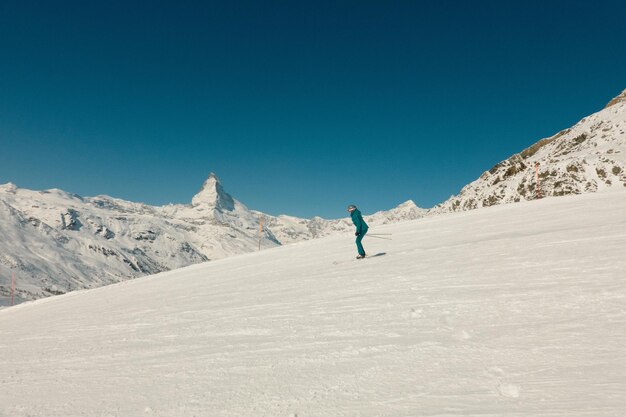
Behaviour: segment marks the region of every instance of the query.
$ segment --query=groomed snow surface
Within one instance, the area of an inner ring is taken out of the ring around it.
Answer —
[[[364,243],[369,255],[384,253],[358,262],[352,235],[337,236],[229,258],[88,291],[81,291],[0,310],[0,417],[50,417],[325,416],[484,416],[591,417],[626,416],[626,192],[545,199],[429,218],[377,228],[370,233],[392,233],[393,241],[366,237]]]

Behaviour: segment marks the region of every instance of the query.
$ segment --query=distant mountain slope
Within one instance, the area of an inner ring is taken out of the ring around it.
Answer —
[[[265,216],[266,221],[268,226],[272,232],[281,243],[289,243],[328,236],[334,234],[344,232],[353,231],[354,227],[349,217],[336,220],[328,220],[317,217],[310,219],[302,219],[284,215],[276,217],[270,216]],[[410,200],[389,211],[382,211],[369,215],[363,216],[370,227],[374,227],[391,223],[417,219],[425,216],[428,210],[417,207],[413,201]]]
[[[595,192],[626,187],[626,90],[615,98],[602,110],[583,119],[574,126],[549,138],[543,139],[528,148],[506,160],[501,162],[483,174],[480,178],[464,187],[458,195],[431,209],[430,214],[468,210],[500,204],[533,199],[538,197],[557,196]]]
[[[100,286],[139,276],[170,270],[193,264],[257,250],[259,246],[259,221],[263,217],[264,223],[261,247],[267,248],[328,235],[348,230],[350,226],[342,220],[302,219],[285,216],[275,217],[251,210],[228,194],[215,175],[211,174],[189,204],[158,207],[116,199],[106,196],[82,197],[59,190],[32,191],[18,188],[12,184],[0,185],[0,268],[0,305],[6,304],[9,293],[9,278],[12,272],[18,273],[17,300],[28,300],[75,290]],[[372,223],[378,224],[415,218],[424,214],[425,210],[419,209],[410,201],[391,211],[378,213],[372,217]]]

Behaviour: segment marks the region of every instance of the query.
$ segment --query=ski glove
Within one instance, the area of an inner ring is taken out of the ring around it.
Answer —
[[[355,235],[355,236],[359,236],[360,234],[360,232],[356,232]]]

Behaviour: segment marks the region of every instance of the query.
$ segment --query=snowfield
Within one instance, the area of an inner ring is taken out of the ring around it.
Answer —
[[[78,291],[0,310],[0,417],[215,417],[472,416],[601,417],[626,415],[626,197],[625,191],[538,200],[432,217],[370,229],[370,233],[392,233],[393,241],[366,237],[363,243],[369,255],[382,254],[357,262],[352,233],[304,242],[197,265],[92,290]]]

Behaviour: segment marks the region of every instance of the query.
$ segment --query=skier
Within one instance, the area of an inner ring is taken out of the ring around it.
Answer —
[[[356,227],[356,232],[355,232],[358,255],[355,259],[363,259],[366,255],[366,254],[362,245],[361,242],[368,230],[368,226],[365,222],[360,212],[355,205],[349,205],[347,209],[351,216],[352,221]]]

